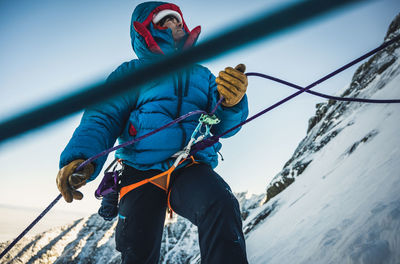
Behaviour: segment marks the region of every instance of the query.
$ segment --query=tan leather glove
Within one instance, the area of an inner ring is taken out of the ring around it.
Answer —
[[[79,159],[71,162],[67,165],[62,168],[58,173],[56,180],[57,186],[59,190],[66,202],[71,203],[73,199],[77,200],[81,200],[83,198],[83,194],[76,190],[86,184],[86,182],[94,172],[94,167],[91,163],[85,166],[81,171],[75,172],[75,170],[79,165],[85,161],[84,159]]]
[[[235,68],[229,67],[225,68],[225,70],[220,72],[218,77],[216,78],[217,88],[220,95],[224,97],[224,100],[222,101],[222,105],[227,107],[231,107],[239,103],[245,94],[247,89],[248,82],[247,77],[244,73],[246,68],[244,64],[238,64]]]

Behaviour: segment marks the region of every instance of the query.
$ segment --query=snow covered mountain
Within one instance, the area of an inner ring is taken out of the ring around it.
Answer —
[[[236,194],[241,206],[249,260],[250,264],[261,263],[400,263],[400,104],[370,104],[329,101],[317,105],[316,115],[310,118],[308,132],[282,170],[267,187],[266,195],[247,197],[245,193]],[[2,259],[0,263],[120,263],[119,253],[115,251],[114,232],[116,222],[105,222],[96,214],[60,228],[55,228],[31,238],[25,238]],[[400,43],[398,42],[373,56],[357,69],[350,85],[340,92],[340,96],[379,99],[400,98]],[[196,229],[188,220],[178,218],[165,226],[160,263],[200,263]],[[385,41],[400,34],[400,14],[389,27]],[[1,252],[8,243],[2,243],[0,247]]]
[[[310,119],[307,136],[303,139],[283,169],[274,179],[267,189],[266,203],[245,220],[245,227],[249,263],[400,263],[400,104],[367,104],[330,101],[326,103],[317,104],[316,115]],[[350,84],[339,96],[381,99],[400,98],[400,42],[395,44],[378,53],[358,68]],[[400,34],[400,15],[398,15],[389,27],[385,40],[388,40]]]
[[[71,224],[49,230],[33,237],[27,237],[22,239],[0,262],[1,263],[55,263],[59,264],[68,263],[80,263],[84,264],[93,263],[108,263],[112,264],[120,263],[120,254],[115,249],[115,244],[114,231],[117,221],[105,221],[95,213],[94,215],[78,220]],[[196,227],[187,220],[183,218],[175,216],[165,227],[163,236],[160,263],[200,263],[200,259]],[[246,193],[240,193],[236,195],[241,204],[241,210],[244,215],[249,215],[252,210],[260,205],[265,195],[254,196],[246,199]],[[0,251],[2,251],[10,242],[0,244]]]

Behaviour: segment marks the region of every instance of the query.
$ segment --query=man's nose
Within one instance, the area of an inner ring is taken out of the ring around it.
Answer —
[[[183,23],[178,21],[176,25],[178,26],[176,27],[183,28]]]

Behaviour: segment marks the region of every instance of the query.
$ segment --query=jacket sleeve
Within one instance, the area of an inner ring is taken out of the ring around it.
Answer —
[[[214,135],[218,135],[233,127],[246,120],[248,115],[248,106],[247,95],[244,95],[241,101],[236,105],[232,107],[225,107],[220,104],[215,112],[216,116],[222,121],[218,124],[213,126],[211,131]],[[215,81],[215,76],[212,74],[210,74],[210,89],[212,102],[211,104],[212,108],[207,111],[211,111],[216,105],[220,97],[217,89],[217,85]],[[241,128],[241,127],[238,128],[223,136],[223,138],[231,137],[237,133]]]
[[[80,123],[66,147],[61,155],[59,166],[61,168],[76,159],[87,159],[107,149],[112,147],[124,128],[130,114],[131,110],[135,105],[130,95],[123,95],[109,100],[103,103],[90,107],[85,110]],[[95,166],[95,171],[89,180],[94,180],[100,172],[108,156],[103,156],[92,162]],[[127,69],[127,65],[123,64],[109,76],[106,82],[108,82],[123,75]]]

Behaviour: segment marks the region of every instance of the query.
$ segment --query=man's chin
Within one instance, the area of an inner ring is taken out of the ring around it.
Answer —
[[[183,40],[186,34],[182,31],[181,35],[180,33],[179,33],[174,36],[174,39],[176,43],[177,43]]]

